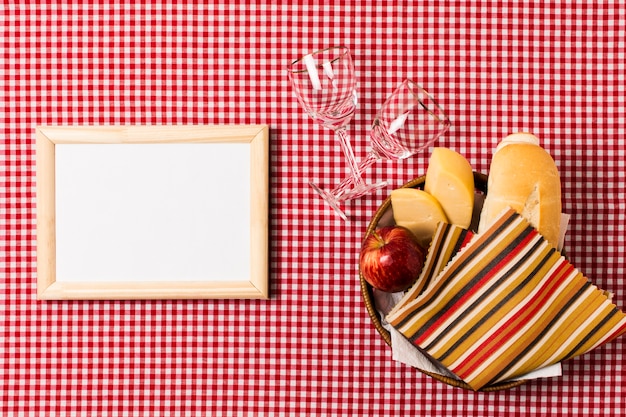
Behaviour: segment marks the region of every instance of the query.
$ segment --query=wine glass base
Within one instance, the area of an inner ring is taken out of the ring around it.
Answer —
[[[361,184],[337,196],[330,192],[325,191],[314,183],[310,183],[310,185],[321,197],[344,221],[348,220],[347,216],[340,207],[340,202],[348,200],[355,199],[364,195],[369,194],[377,190],[387,186],[386,180],[375,184]]]

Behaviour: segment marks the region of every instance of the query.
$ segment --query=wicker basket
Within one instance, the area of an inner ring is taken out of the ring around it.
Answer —
[[[391,335],[382,325],[379,314],[374,304],[373,297],[373,289],[365,280],[359,271],[361,291],[367,310],[373,322],[375,327],[386,343],[391,347]],[[384,225],[393,222],[392,214],[390,209],[391,205],[391,201],[388,197],[377,210],[366,231],[365,237],[369,236],[377,227]],[[470,390],[472,389],[464,382],[442,375],[419,369],[417,370],[435,379],[452,386]],[[508,389],[519,386],[525,383],[525,380],[513,381],[484,386],[480,391],[494,391]],[[474,178],[476,190],[481,193],[487,193],[487,176],[483,174],[474,172]],[[419,188],[423,188],[425,180],[425,175],[407,183],[402,187]]]

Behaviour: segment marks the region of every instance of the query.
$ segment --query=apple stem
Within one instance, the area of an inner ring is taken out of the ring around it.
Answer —
[[[378,231],[374,231],[373,234],[379,245],[378,244],[378,248],[380,248],[384,246],[385,244],[385,242],[383,238],[376,232]]]

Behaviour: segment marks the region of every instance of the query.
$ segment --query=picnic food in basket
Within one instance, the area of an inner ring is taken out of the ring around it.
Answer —
[[[422,271],[412,286],[402,294],[399,302],[383,315],[386,321],[423,355],[452,374],[453,378],[427,373],[445,382],[475,390],[515,386],[515,379],[523,378],[526,373],[582,354],[612,340],[626,332],[626,316],[611,302],[610,298],[564,258],[557,248],[559,236],[545,219],[552,219],[559,226],[561,216],[560,182],[554,161],[539,145],[536,137],[526,133],[512,135],[503,140],[495,152],[488,182],[489,187],[485,200],[486,209],[475,209],[473,225],[481,219],[476,231],[445,220],[437,223]],[[410,218],[405,212],[401,220],[407,222]],[[385,216],[376,214],[376,223]],[[366,302],[371,293],[364,291]],[[542,169],[534,169],[531,160]]]
[[[455,221],[463,227],[468,227],[471,221],[474,199],[474,190],[473,171],[468,161],[457,152],[444,148],[435,148],[430,159],[426,185],[428,191],[409,188],[403,188],[391,191],[391,199],[396,226],[383,228],[374,231],[364,240],[359,259],[360,271],[365,280],[374,287],[383,291],[393,292],[406,290],[417,278],[423,264],[425,250],[420,251],[416,246],[427,249],[438,223]],[[407,265],[402,269],[399,265],[404,259]],[[406,234],[413,235],[409,239]]]

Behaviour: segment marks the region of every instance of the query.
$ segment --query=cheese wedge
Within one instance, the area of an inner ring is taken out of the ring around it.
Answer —
[[[475,190],[473,172],[471,165],[462,155],[448,148],[435,148],[431,155],[425,181],[424,190],[433,196],[441,205],[450,223],[468,229],[471,223],[474,204]]]
[[[391,191],[391,202],[394,219],[396,224],[407,228],[415,235],[419,242],[424,248],[428,248],[437,226],[439,222],[448,222],[447,218],[439,202],[431,195],[420,189],[408,188],[400,188]]]

